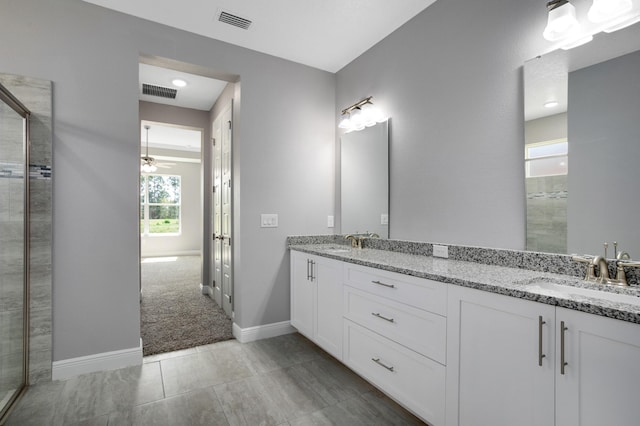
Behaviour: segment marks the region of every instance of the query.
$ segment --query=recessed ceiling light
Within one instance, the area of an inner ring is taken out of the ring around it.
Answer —
[[[185,87],[187,84],[187,82],[181,79],[174,79],[173,81],[172,79],[172,84],[177,87]]]
[[[559,102],[557,101],[549,101],[544,104],[545,109],[546,108],[552,108],[558,106]]]

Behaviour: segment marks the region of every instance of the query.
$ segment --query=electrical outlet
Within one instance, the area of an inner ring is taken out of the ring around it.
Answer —
[[[448,257],[448,246],[442,245],[438,245],[434,244],[433,247],[433,257],[449,258]]]
[[[276,214],[261,214],[261,227],[264,228],[278,227],[278,215]]]
[[[327,227],[329,228],[333,228],[334,226],[334,216],[330,215],[327,218]]]

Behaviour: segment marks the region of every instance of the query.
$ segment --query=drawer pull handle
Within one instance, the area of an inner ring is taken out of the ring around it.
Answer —
[[[372,283],[386,287],[391,288],[395,288],[395,285],[391,284],[384,283],[380,281],[376,280],[374,281],[372,281]]]
[[[379,318],[389,322],[394,323],[394,318],[389,318],[384,316],[379,313],[376,313],[372,312],[372,315]]]
[[[383,367],[389,371],[394,372],[394,368],[393,366],[389,366],[380,361],[380,358],[372,358],[371,360],[379,365]]]

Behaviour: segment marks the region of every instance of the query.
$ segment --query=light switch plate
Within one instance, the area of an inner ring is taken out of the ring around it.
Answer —
[[[329,228],[333,228],[334,226],[334,216],[330,215],[327,218],[327,227]]]
[[[448,246],[442,245],[438,245],[434,244],[433,247],[433,257],[449,258],[448,257]]]
[[[276,214],[261,214],[261,227],[265,228],[278,227],[278,215]]]
[[[388,222],[389,218],[388,214],[381,214],[381,220],[380,224],[383,225],[388,225]]]

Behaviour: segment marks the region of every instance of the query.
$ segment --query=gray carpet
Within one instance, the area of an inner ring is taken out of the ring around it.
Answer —
[[[143,340],[143,352],[144,356],[173,351],[233,339],[231,321],[220,307],[209,296],[201,294],[200,285],[200,273],[201,261],[199,256],[180,256],[176,262],[141,263],[142,296],[141,307],[141,336]]]

